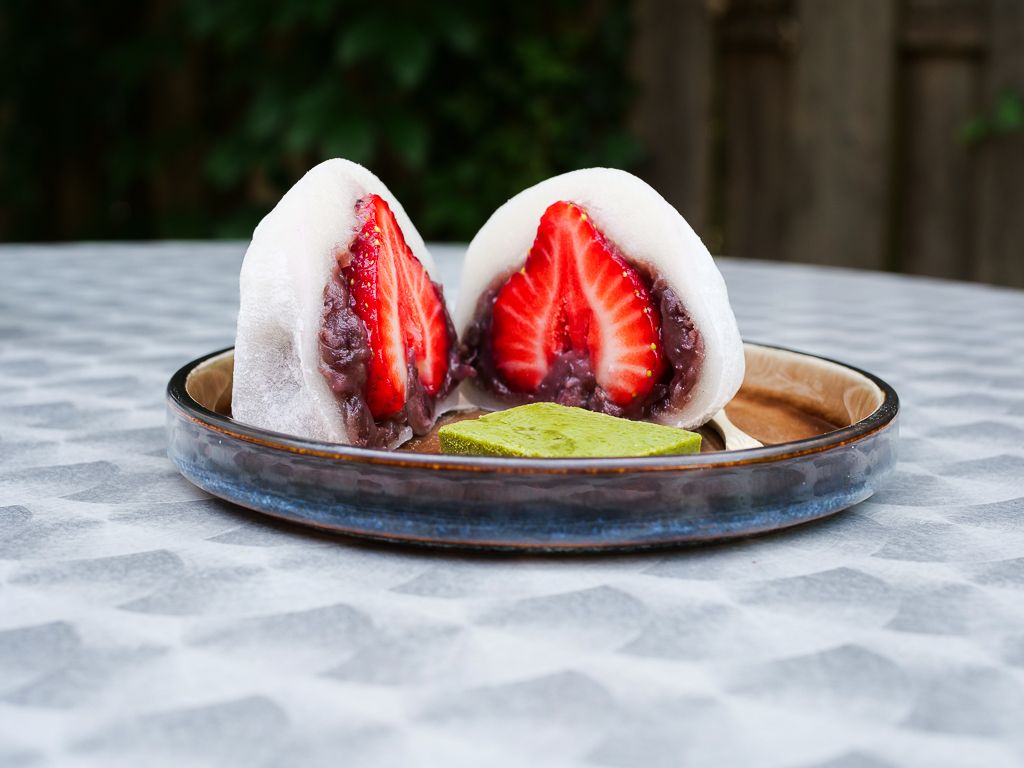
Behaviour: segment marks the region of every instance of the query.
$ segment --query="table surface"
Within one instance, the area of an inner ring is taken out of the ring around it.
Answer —
[[[872,499],[826,521],[740,543],[627,556],[483,556],[370,545],[277,524],[208,496],[180,477],[164,454],[164,387],[171,373],[188,360],[232,343],[242,243],[0,247],[0,765],[305,765],[755,766],[820,767],[1022,765],[1024,751],[1024,292],[835,269],[721,260],[744,337],[838,358],[877,373],[896,387],[903,402],[901,462],[886,488]],[[454,294],[462,249],[436,247],[441,274]]]

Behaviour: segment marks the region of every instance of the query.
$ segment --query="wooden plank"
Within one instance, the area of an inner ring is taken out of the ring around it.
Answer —
[[[979,187],[978,232],[974,263],[974,276],[979,280],[1024,287],[1024,133],[1018,133],[993,137],[979,147]],[[985,104],[993,105],[1004,91],[1014,93],[1019,97],[1024,97],[1024,3],[1019,0],[990,0],[989,51]]]
[[[929,56],[910,58],[905,67],[903,112],[905,124],[901,139],[901,187],[904,191],[900,205],[897,252],[901,271],[962,279],[972,276],[968,256],[973,245],[975,180],[973,151],[959,138],[963,127],[979,108],[980,69],[975,59]]]
[[[634,36],[633,65],[639,91],[632,129],[649,149],[649,155],[639,173],[677,208],[701,236],[708,234],[709,133],[712,88],[713,20],[706,0],[637,0],[634,5],[636,32]]]
[[[906,0],[901,31],[901,43],[906,50],[919,54],[928,53],[935,55],[954,55],[975,54],[981,52],[987,44],[987,8],[984,0]]]
[[[793,168],[790,200],[790,253],[799,261],[882,269],[889,265],[890,173],[895,76],[896,4],[890,0],[845,0],[838,2],[802,0],[798,3],[799,45],[796,67]]]
[[[781,260],[785,258],[784,244],[791,110],[790,63],[779,48],[775,50],[755,49],[753,53],[739,50],[725,52],[725,69],[723,107],[724,176],[723,183],[724,252],[735,256]]]
[[[721,35],[725,45],[731,47],[739,46],[748,51],[752,48],[768,48],[776,51],[789,46],[795,31],[792,4],[792,0],[731,0],[722,21]]]

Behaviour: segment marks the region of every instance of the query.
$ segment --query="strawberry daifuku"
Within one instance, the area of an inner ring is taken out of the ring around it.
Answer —
[[[236,342],[232,402],[232,416],[242,422],[306,438],[378,448],[394,448],[415,434],[425,434],[453,400],[459,372],[455,333],[439,286],[430,279],[433,263],[422,240],[396,199],[373,174],[356,164],[336,158],[316,166],[289,191],[256,230],[241,269],[241,301]]]
[[[704,245],[675,209],[641,179],[615,169],[587,169],[552,178],[517,195],[496,211],[470,244],[464,265],[456,315],[461,358],[476,374],[463,385],[467,398],[484,408],[495,409],[536,401],[546,401],[686,428],[702,425],[732,398],[744,377],[743,347],[722,278]]]

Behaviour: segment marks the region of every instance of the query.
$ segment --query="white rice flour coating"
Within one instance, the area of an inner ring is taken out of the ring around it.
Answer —
[[[279,203],[257,226],[243,262],[240,277],[240,308],[235,346],[232,413],[236,421],[304,438],[350,444],[337,400],[319,369],[320,360],[319,335],[324,304],[324,288],[331,277],[337,249],[347,250],[357,230],[356,201],[368,194],[377,194],[388,203],[412,252],[434,279],[436,267],[420,236],[397,199],[376,176],[362,166],[343,159],[332,159],[315,166],[286,193]],[[411,437],[411,429],[406,427],[392,448]],[[439,402],[437,412],[442,413],[446,405]]]
[[[704,244],[683,218],[657,191],[640,179],[622,170],[592,167],[553,177],[521,192],[496,210],[470,243],[462,272],[458,300],[453,319],[460,338],[473,320],[478,299],[498,277],[508,275],[521,267],[535,238],[540,218],[549,205],[561,199],[582,205],[596,225],[631,261],[651,266],[675,291],[703,338],[705,358],[691,397],[681,410],[667,412],[657,419],[664,424],[690,429],[705,423],[737,393],[744,375],[744,351],[723,278]],[[461,386],[466,397],[481,407],[494,410],[505,406],[468,378]]]

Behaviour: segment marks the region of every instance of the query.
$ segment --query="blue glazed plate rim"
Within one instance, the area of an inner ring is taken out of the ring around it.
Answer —
[[[183,417],[227,437],[287,452],[328,459],[434,470],[503,472],[509,473],[583,474],[694,470],[732,467],[778,461],[837,448],[860,440],[890,426],[898,416],[900,404],[897,393],[888,383],[871,373],[837,360],[777,345],[746,342],[761,347],[806,356],[844,367],[865,377],[878,386],[883,395],[883,403],[867,417],[849,426],[814,437],[756,448],[725,452],[653,457],[547,459],[420,454],[367,449],[307,439],[244,424],[206,408],[188,394],[185,384],[190,373],[204,362],[234,349],[230,346],[199,357],[181,367],[169,380],[166,392],[168,402]]]

